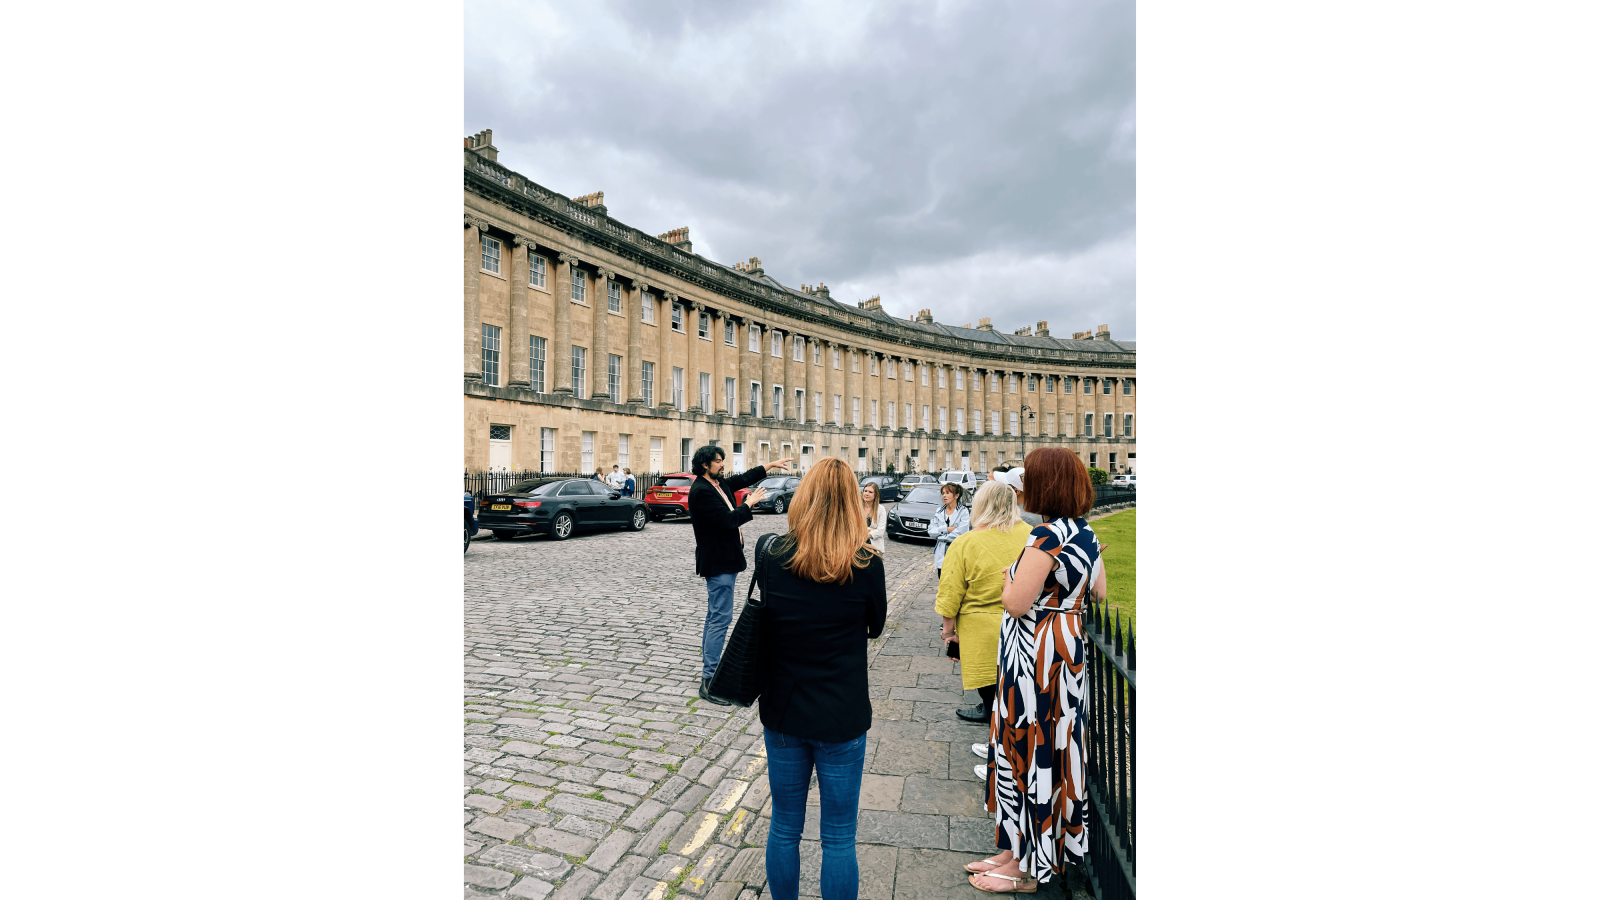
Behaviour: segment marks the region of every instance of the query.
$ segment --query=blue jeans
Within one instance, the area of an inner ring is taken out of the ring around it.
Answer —
[[[708,679],[712,677],[722,654],[731,618],[736,572],[706,578],[708,604],[702,641],[703,677]]]
[[[821,886],[822,900],[856,900],[859,888],[859,871],[855,848],[858,806],[866,743],[865,734],[849,741],[833,743],[804,739],[768,730],[763,733],[768,759],[768,776],[772,805],[772,818],[766,846],[767,889],[774,900],[797,900],[799,884],[799,843],[803,829],[810,781],[814,765],[820,790]]]

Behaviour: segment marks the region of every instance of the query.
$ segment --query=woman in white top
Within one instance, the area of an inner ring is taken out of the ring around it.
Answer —
[[[885,548],[887,528],[887,508],[879,504],[879,489],[876,483],[868,482],[862,485],[862,497],[863,511],[869,531],[869,544],[881,553]]]

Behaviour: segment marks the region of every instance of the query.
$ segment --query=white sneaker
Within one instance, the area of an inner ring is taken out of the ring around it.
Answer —
[[[975,765],[974,770],[975,775],[981,780],[987,780],[987,763]]]
[[[971,752],[979,758],[987,761],[988,757],[988,744],[984,743],[975,743],[971,745]]]

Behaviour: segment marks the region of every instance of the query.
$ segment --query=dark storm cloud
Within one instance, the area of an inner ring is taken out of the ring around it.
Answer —
[[[741,3],[538,3],[469,1],[466,10],[466,133],[492,127],[502,163],[569,197],[603,188],[611,215],[653,234],[688,224],[696,251],[726,264],[759,255],[768,273],[787,285],[823,281],[845,302],[880,293],[889,312],[903,316],[931,307],[938,322],[961,324],[988,314],[1002,331],[1048,319],[1056,336],[1107,322],[1117,338],[1134,338],[1134,23],[1131,3],[806,3],[757,7]]]

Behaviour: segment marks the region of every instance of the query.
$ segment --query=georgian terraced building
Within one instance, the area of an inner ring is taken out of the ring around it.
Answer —
[[[1069,447],[1089,464],[1119,473],[1136,467],[1136,364],[1134,343],[1114,341],[1105,326],[1064,339],[1050,336],[1046,321],[1003,335],[981,318],[976,327],[938,324],[926,308],[910,321],[887,315],[876,298],[849,304],[833,301],[825,285],[786,287],[763,273],[759,259],[729,266],[693,254],[686,227],[653,237],[608,217],[601,192],[569,199],[498,165],[488,130],[466,139],[464,153],[464,365],[466,470],[592,471],[618,463],[638,473],[686,471],[694,448],[713,442],[726,450],[734,471],[792,455],[806,467],[822,456],[839,456],[861,471],[973,469],[1020,462],[1026,449],[1042,445]]]

